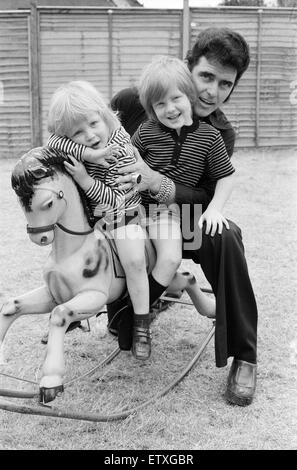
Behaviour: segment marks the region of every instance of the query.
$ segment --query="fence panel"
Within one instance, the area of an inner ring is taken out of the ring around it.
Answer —
[[[106,97],[108,93],[109,82],[108,25],[108,18],[106,12],[97,12],[95,16],[90,10],[86,13],[70,12],[45,11],[40,14],[40,38],[39,42],[40,58],[41,107],[42,133],[41,141],[45,142],[48,134],[46,125],[49,102],[52,93],[58,86],[71,80],[87,80],[94,84]]]
[[[31,15],[29,10],[0,12],[0,157],[5,158],[17,157],[36,142],[45,143],[48,135],[46,125],[49,100],[54,90],[61,84],[74,79],[88,80],[96,86],[107,100],[120,89],[136,84],[142,68],[156,54],[168,54],[182,58],[183,39],[183,10],[126,9],[37,7],[37,11],[32,6]],[[297,145],[297,105],[292,96],[297,85],[297,14],[295,10],[285,9],[263,9],[262,14],[256,8],[190,8],[190,45],[192,45],[198,32],[209,26],[227,26],[241,33],[248,41],[251,51],[251,65],[235,90],[231,99],[223,108],[238,132],[236,146],[241,147]],[[30,21],[35,14],[37,21]]]
[[[291,88],[291,83],[297,79],[297,15],[293,18],[289,12],[279,12],[276,14],[267,14],[263,10],[262,31],[261,76],[259,122],[260,127],[259,138],[259,145],[264,146],[279,146],[297,144],[297,105],[293,106],[290,102]]]
[[[0,12],[0,61],[1,65],[0,70],[0,154],[1,158],[11,158],[19,156],[31,147],[31,121],[30,100],[29,51],[28,24],[29,12],[15,14]]]
[[[108,10],[88,9],[86,13],[75,10],[68,10],[67,14],[57,10],[53,12],[45,10],[40,10],[40,67],[42,126],[42,141],[45,142],[48,135],[46,125],[47,111],[51,94],[60,84],[71,80],[80,79],[87,80],[94,84],[101,92],[107,101],[120,89],[135,84],[142,68],[155,54],[168,54],[180,56],[181,40],[181,11],[151,11],[141,10],[140,12],[120,9]]]
[[[171,55],[177,57],[181,57],[182,28],[182,12],[177,10],[165,11],[159,10],[134,12],[125,11],[121,10],[117,11],[114,10],[112,28],[112,61],[113,81],[112,94],[123,88],[135,85],[143,68],[151,59],[155,55]]]

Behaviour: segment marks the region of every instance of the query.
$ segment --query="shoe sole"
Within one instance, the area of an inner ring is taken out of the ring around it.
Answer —
[[[147,361],[150,357],[150,355],[146,357],[141,356],[137,356],[132,353],[134,358],[137,360],[143,361]]]
[[[249,398],[240,397],[236,395],[229,390],[227,390],[225,396],[227,400],[228,401],[233,404],[240,406],[247,406],[251,404],[253,400],[253,397]]]

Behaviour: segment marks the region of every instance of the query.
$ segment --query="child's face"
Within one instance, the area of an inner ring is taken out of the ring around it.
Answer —
[[[108,141],[110,133],[109,129],[106,123],[100,116],[98,112],[91,111],[87,115],[85,119],[81,121],[74,125],[71,134],[67,136],[76,143],[84,145],[96,149],[105,147]]]
[[[192,107],[188,97],[182,92],[173,83],[169,88],[166,94],[158,101],[152,104],[152,106],[158,120],[165,126],[178,131],[185,125],[191,125],[193,121],[192,120]]]

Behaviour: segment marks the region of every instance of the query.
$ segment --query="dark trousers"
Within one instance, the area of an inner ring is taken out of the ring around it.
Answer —
[[[257,335],[257,307],[247,267],[240,228],[230,220],[229,222],[230,230],[224,228],[221,235],[217,234],[213,237],[205,234],[205,229],[203,229],[202,242],[200,249],[193,251],[184,251],[183,258],[192,259],[195,263],[199,263],[206,277],[212,288],[216,298],[216,318],[215,347],[216,367],[226,366],[228,357],[232,356],[251,363],[256,363]]]

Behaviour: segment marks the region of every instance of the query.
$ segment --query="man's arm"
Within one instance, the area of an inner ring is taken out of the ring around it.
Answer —
[[[217,230],[220,235],[223,229],[224,224],[228,230],[229,229],[229,225],[222,213],[223,208],[229,197],[233,188],[234,184],[234,174],[230,175],[225,177],[218,180],[216,187],[215,193],[213,198],[205,211],[201,216],[198,223],[199,228],[202,229],[203,224],[206,223],[206,229],[205,233],[209,234],[211,230],[211,236],[214,236]]]
[[[138,186],[139,191],[149,190],[153,194],[160,192],[162,181],[167,177],[156,171],[151,169],[141,157],[138,150],[135,148],[136,163],[130,165],[124,168],[119,168],[119,179],[118,177],[119,188],[128,191],[133,188],[133,184],[131,181],[131,174],[135,172],[141,174],[142,178],[141,182]],[[161,201],[167,204],[175,202],[179,204],[185,203],[194,204],[201,204],[204,211],[212,198],[214,193],[216,181],[210,180],[204,182],[204,188],[190,188],[181,184],[175,183],[172,182],[173,191],[170,197],[165,201]],[[169,181],[172,181],[168,178]]]
[[[111,100],[110,105],[112,110],[118,112],[119,118],[123,126],[128,133],[131,137],[136,131],[141,124],[147,120],[146,113],[139,100],[139,96],[138,91],[136,87],[129,87],[131,88],[126,88],[118,92]]]

